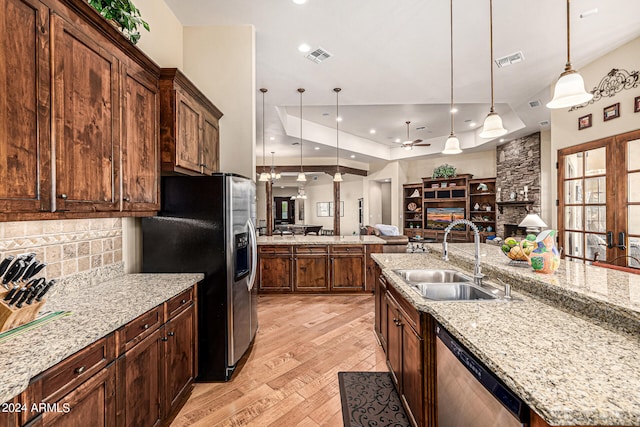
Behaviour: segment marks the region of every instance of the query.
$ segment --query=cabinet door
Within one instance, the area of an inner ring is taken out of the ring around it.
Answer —
[[[137,427],[154,426],[159,424],[162,416],[161,409],[162,372],[161,359],[162,347],[161,334],[164,330],[160,327],[117,360],[117,381],[118,397],[117,410],[118,426]]]
[[[312,255],[308,256],[302,255],[296,255],[295,260],[295,278],[294,285],[296,291],[310,292],[328,291],[328,255]]]
[[[115,385],[116,381],[115,374],[115,364],[111,364],[71,392],[54,405],[55,410],[46,411],[31,425],[47,427],[75,427],[79,426],[112,427],[116,426]]]
[[[201,172],[200,157],[201,110],[199,104],[187,95],[177,90],[176,93],[176,166],[195,172]]]
[[[201,160],[202,173],[209,175],[219,170],[219,133],[218,120],[211,114],[203,109],[202,120]]]
[[[422,340],[414,330],[401,317],[402,345],[402,366],[401,370],[402,374],[402,398],[405,404],[405,407],[409,409],[410,415],[416,422],[416,425],[423,426],[423,407],[424,403],[423,394],[423,372],[422,368],[423,364],[422,351]]]
[[[292,291],[292,261],[290,255],[277,256],[269,255],[261,255],[259,262],[259,276],[260,290],[269,291]]]
[[[50,149],[49,99],[50,83],[49,60],[49,10],[36,0],[0,0],[0,62],[0,149],[0,212],[36,212],[50,209],[51,178]]]
[[[390,371],[399,391],[402,390],[402,333],[399,323],[399,311],[394,301],[387,295],[385,297],[387,309],[387,361]]]
[[[189,390],[189,386],[193,383],[195,375],[194,353],[195,349],[194,324],[194,309],[192,304],[191,306],[166,323],[164,333],[166,337],[166,341],[164,341],[164,365],[166,382],[164,387],[165,393],[165,414],[170,412],[176,403],[177,404],[184,395]]]
[[[387,289],[386,281],[378,269],[378,280],[376,281],[375,300],[375,328],[384,351],[387,352],[387,305],[385,296]]]
[[[110,211],[119,209],[119,108],[118,93],[119,66],[116,57],[101,47],[110,45],[98,32],[86,34],[56,15],[51,16],[53,80],[52,94],[53,112],[53,129],[55,144],[55,183],[55,211]]]
[[[122,211],[154,211],[159,210],[159,136],[158,132],[159,116],[159,96],[157,79],[147,73],[138,65],[132,61],[122,67],[123,108],[122,115]]]
[[[331,259],[332,277],[331,290],[360,291],[364,290],[365,276],[365,259],[364,255],[334,255]]]

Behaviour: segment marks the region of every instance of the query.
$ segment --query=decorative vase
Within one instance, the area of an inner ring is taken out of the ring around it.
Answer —
[[[537,247],[529,254],[527,254],[523,246],[526,240],[520,241],[520,246],[529,263],[534,271],[538,273],[551,274],[557,270],[560,264],[560,254],[555,245],[556,230],[545,230],[537,235],[535,243]]]

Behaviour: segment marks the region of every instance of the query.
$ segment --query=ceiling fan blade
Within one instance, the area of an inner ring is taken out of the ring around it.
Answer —
[[[422,142],[422,139],[417,139],[413,141],[412,140],[411,144],[414,145],[419,143]]]
[[[412,144],[415,146],[425,146],[423,147],[431,146],[431,144],[429,143],[426,143],[422,144]]]

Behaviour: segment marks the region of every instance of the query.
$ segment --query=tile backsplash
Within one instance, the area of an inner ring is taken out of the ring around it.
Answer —
[[[28,252],[34,252],[39,260],[48,263],[44,271],[40,274],[48,279],[62,279],[82,273],[89,273],[122,263],[123,255],[123,227],[121,218],[101,218],[97,219],[79,219],[40,221],[0,222],[0,256],[16,255]]]

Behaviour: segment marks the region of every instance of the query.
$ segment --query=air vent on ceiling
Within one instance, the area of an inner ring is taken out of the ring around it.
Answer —
[[[334,55],[320,47],[315,50],[311,52],[306,55],[306,58],[316,63],[320,63]]]
[[[515,63],[522,62],[524,59],[523,52],[519,51],[512,54],[499,58],[498,57],[495,61],[496,65],[500,68],[507,66],[508,66]]]
[[[529,101],[529,107],[532,108],[536,108],[541,106],[541,104],[540,100],[532,100],[534,101]]]
[[[545,127],[550,125],[550,121],[548,120],[544,120],[539,122],[539,125]]]

